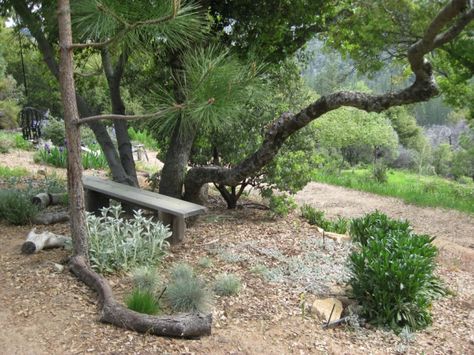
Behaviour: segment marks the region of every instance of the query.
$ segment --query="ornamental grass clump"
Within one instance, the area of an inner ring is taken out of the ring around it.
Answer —
[[[102,209],[100,217],[92,214],[87,214],[87,226],[89,238],[89,254],[92,267],[101,273],[110,273],[118,271],[128,271],[134,268],[147,265],[150,266],[157,265],[162,259],[166,253],[169,243],[166,239],[171,236],[170,230],[160,222],[153,222],[152,218],[145,218],[141,210],[134,211],[134,217],[130,219],[125,219],[121,217],[122,209],[120,205]]]
[[[154,315],[159,313],[160,309],[158,301],[155,295],[149,292],[138,289],[134,289],[131,294],[127,297],[125,301],[128,308],[137,312],[145,314]]]
[[[139,290],[148,292],[155,295],[157,294],[161,284],[160,278],[155,268],[146,266],[141,267],[137,268],[133,271],[132,275],[132,279],[134,287]]]
[[[234,274],[229,274],[223,273],[225,274],[218,275],[215,282],[214,286],[214,290],[217,295],[222,296],[229,296],[236,295],[240,291],[241,285],[240,279]]]
[[[174,312],[205,312],[209,310],[212,302],[212,294],[206,287],[204,281],[195,275],[192,267],[186,264],[177,264],[171,269],[170,276],[170,281],[166,289],[165,296]]]
[[[408,327],[413,330],[421,329],[432,323],[430,311],[432,300],[447,293],[434,273],[436,265],[437,248],[432,244],[433,238],[427,235],[417,235],[412,232],[408,222],[393,221],[378,211],[358,220],[351,230],[358,247],[350,256],[350,268],[352,276],[349,282],[354,297],[362,307],[362,316],[373,324],[387,326],[398,332],[404,327]]]

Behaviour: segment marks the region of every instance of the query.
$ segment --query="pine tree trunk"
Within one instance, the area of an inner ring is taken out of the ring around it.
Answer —
[[[194,132],[187,134],[180,134],[179,129],[179,124],[177,124],[172,136],[166,156],[160,180],[159,191],[162,194],[181,199],[183,196],[183,190],[185,177],[191,151],[195,136]]]

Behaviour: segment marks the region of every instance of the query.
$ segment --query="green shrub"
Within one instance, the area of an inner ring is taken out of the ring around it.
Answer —
[[[337,220],[334,222],[332,222],[332,226],[331,227],[332,231],[336,233],[343,234],[347,233],[347,232],[349,228],[349,224],[350,224],[348,219],[339,216]]]
[[[150,292],[138,289],[134,289],[132,293],[126,298],[126,303],[128,308],[137,312],[145,314],[154,315],[159,313],[160,309],[158,301],[156,299],[154,294]]]
[[[87,214],[87,228],[89,236],[89,254],[91,263],[93,268],[102,273],[108,273],[116,271],[125,271],[142,266],[149,265],[156,265],[162,259],[169,244],[166,240],[171,234],[168,228],[160,222],[153,222],[151,218],[145,218],[142,214],[141,210],[134,212],[134,217],[128,220],[120,217],[122,210],[120,205],[107,208],[103,208],[100,216],[96,216],[92,214]]]
[[[229,296],[236,295],[239,291],[241,287],[241,283],[239,278],[233,274],[222,274],[217,276],[216,281],[214,286],[214,290],[217,295],[224,296]]]
[[[341,234],[345,234],[347,231],[349,223],[348,219],[340,217],[334,222],[326,219],[324,212],[316,209],[309,205],[305,204],[301,208],[302,217],[307,220],[309,224],[318,226],[328,232],[333,232]]]
[[[62,146],[58,147],[56,146],[52,147],[46,144],[45,146],[39,149],[37,153],[38,161],[47,164],[54,166],[54,167],[65,168],[67,167],[67,151]]]
[[[285,217],[292,211],[297,207],[296,203],[293,197],[289,196],[285,194],[280,195],[276,195],[272,194],[270,198],[269,206],[271,218],[280,217]]]
[[[13,135],[13,144],[14,148],[22,150],[32,150],[33,148],[33,146],[31,142],[24,139],[22,135],[23,134],[17,133]]]
[[[324,212],[316,209],[310,205],[304,204],[301,208],[302,217],[307,220],[309,224],[318,226],[325,230],[327,230],[329,226],[330,222],[325,219]]]
[[[65,130],[64,121],[59,119],[51,118],[45,126],[42,131],[42,138],[46,140],[51,140],[52,144],[56,146],[65,146]]]
[[[134,270],[132,274],[132,278],[135,289],[143,292],[147,292],[151,294],[156,295],[158,290],[160,286],[160,279],[158,274],[155,268],[150,267],[146,266],[142,266]]]
[[[3,219],[12,224],[17,225],[22,225],[29,224],[39,211],[38,207],[31,202],[31,197],[27,191],[11,189],[0,190],[0,219]]]
[[[408,221],[390,219],[390,218],[380,211],[377,210],[360,218],[353,219],[350,226],[350,234],[353,241],[365,245],[366,245],[370,237],[381,239],[385,238],[391,234],[399,232],[409,233],[412,231]]]
[[[378,218],[374,218],[373,213],[370,218],[360,219],[366,222],[373,220],[373,224],[365,223],[364,230],[372,231],[367,238],[360,238],[359,249],[350,254],[350,262],[351,278],[349,282],[354,297],[362,307],[362,316],[374,324],[388,326],[397,331],[407,326],[414,330],[425,327],[431,323],[430,307],[433,299],[445,293],[438,278],[433,273],[436,265],[435,260],[437,253],[437,249],[432,243],[433,237],[413,234],[406,224],[386,218],[382,218],[380,213],[377,213]]]
[[[209,309],[212,301],[212,295],[205,285],[203,281],[194,275],[193,269],[188,264],[178,264],[172,268],[170,275],[170,281],[166,289],[165,295],[172,309],[176,312],[204,312]]]
[[[146,149],[155,150],[159,149],[158,148],[158,144],[157,142],[148,131],[144,130],[144,131],[135,130],[132,126],[128,129],[128,133],[130,137],[130,139],[144,145]]]

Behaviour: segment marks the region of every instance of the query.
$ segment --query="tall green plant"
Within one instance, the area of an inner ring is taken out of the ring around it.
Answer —
[[[411,232],[408,224],[392,220],[378,212],[359,220],[351,231],[357,230],[358,240],[358,249],[350,255],[350,268],[352,275],[349,283],[354,297],[362,307],[362,315],[374,324],[388,326],[397,331],[407,326],[414,330],[423,328],[431,324],[432,318],[430,312],[431,303],[435,298],[446,293],[439,280],[434,274],[436,264],[437,248],[432,244],[433,238],[427,235],[417,235]]]

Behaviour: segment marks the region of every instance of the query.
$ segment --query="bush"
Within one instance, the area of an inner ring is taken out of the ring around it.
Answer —
[[[307,220],[309,224],[318,226],[328,232],[333,232],[341,234],[345,234],[347,231],[349,223],[348,219],[342,217],[338,217],[337,221],[333,222],[325,218],[324,212],[316,209],[309,205],[305,204],[301,208],[302,217]]]
[[[134,218],[127,220],[120,217],[122,210],[120,205],[108,208],[103,208],[100,216],[96,216],[92,214],[87,214],[87,228],[89,236],[89,254],[91,263],[93,268],[102,273],[108,273],[116,271],[125,271],[142,266],[149,265],[156,265],[162,259],[169,244],[166,239],[172,235],[169,229],[160,222],[153,222],[152,219],[145,218],[140,210],[134,212]]]
[[[44,127],[42,131],[42,138],[46,140],[51,140],[52,144],[56,146],[65,146],[65,130],[64,121],[59,119],[51,118]]]
[[[222,274],[217,277],[214,287],[214,290],[217,295],[224,296],[229,296],[236,295],[239,291],[241,287],[241,283],[239,278],[233,274]]]
[[[132,293],[126,298],[126,303],[128,308],[132,310],[140,313],[152,315],[157,314],[160,310],[159,304],[155,297],[156,296],[152,293],[138,289],[134,289]]]
[[[435,260],[437,253],[437,249],[432,243],[433,237],[413,234],[408,226],[404,223],[388,219],[378,212],[375,219],[372,213],[369,218],[359,219],[368,222],[373,221],[373,224],[366,223],[363,230],[373,231],[362,238],[359,234],[359,249],[350,255],[350,262],[351,278],[349,283],[352,288],[352,294],[362,307],[362,316],[374,324],[388,326],[397,331],[406,326],[414,330],[426,327],[431,323],[430,307],[433,299],[445,293],[438,278],[433,273],[436,265]]]
[[[165,292],[166,297],[172,309],[176,312],[204,312],[208,310],[212,301],[212,296],[209,290],[205,286],[204,282],[194,275],[192,268],[186,264],[178,264],[171,269],[170,281]]]
[[[269,205],[270,213],[272,218],[279,217],[285,217],[292,211],[297,207],[296,203],[293,197],[289,196],[285,194],[280,195],[276,195],[272,194],[270,197],[270,201]]]
[[[31,150],[33,146],[29,141],[23,139],[22,134],[18,133],[8,132],[4,132],[0,131],[0,154],[8,153],[11,148],[25,150]]]
[[[387,237],[387,235],[396,232],[400,232],[411,233],[411,227],[407,221],[397,220],[391,219],[383,213],[377,210],[376,211],[368,214],[360,218],[353,219],[350,225],[350,233],[352,240],[365,246],[370,238],[375,238],[382,239]]]
[[[31,202],[31,197],[27,191],[9,189],[7,190],[0,190],[0,219],[3,219],[12,224],[17,225],[22,225],[29,224],[39,211],[38,207]]]
[[[136,130],[132,127],[128,128],[128,133],[130,137],[131,141],[135,141],[139,143],[144,145],[146,149],[155,150],[159,149],[158,148],[158,144],[157,142],[148,131],[144,130],[145,131]]]

